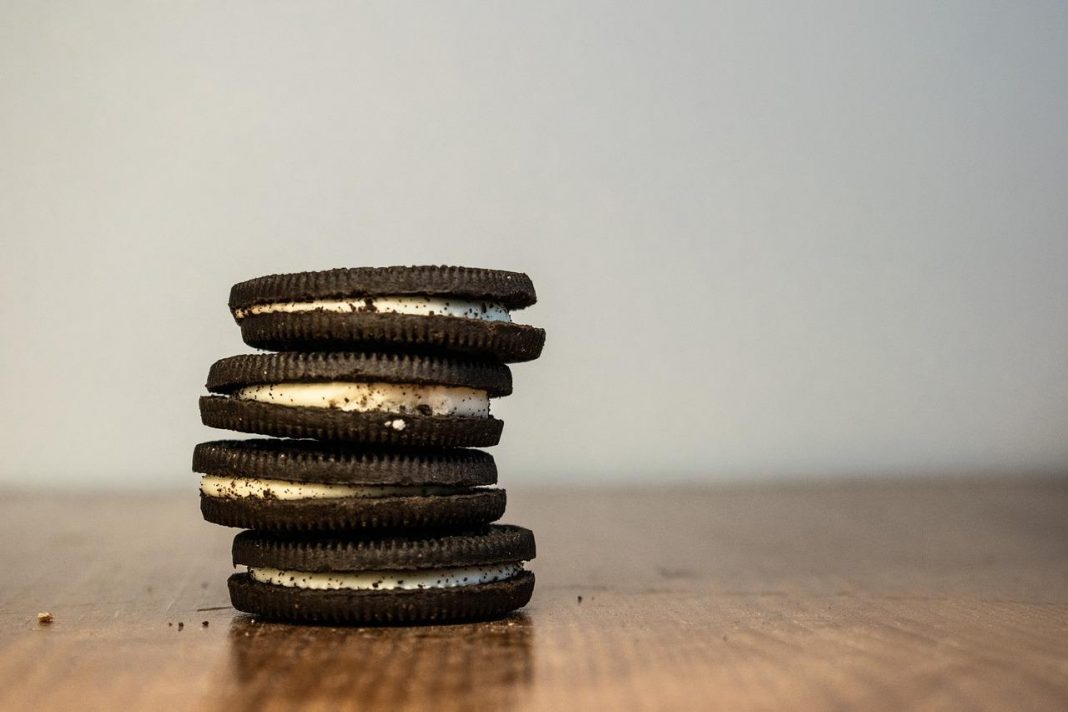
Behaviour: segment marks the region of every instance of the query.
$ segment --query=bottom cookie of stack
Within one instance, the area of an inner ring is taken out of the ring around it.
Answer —
[[[381,624],[431,623],[499,618],[529,602],[535,577],[522,566],[536,555],[533,532],[511,525],[492,525],[474,531],[434,535],[373,537],[286,536],[252,531],[241,532],[233,541],[234,566],[246,566],[248,572],[235,574],[228,582],[234,608],[270,619],[314,623]]]

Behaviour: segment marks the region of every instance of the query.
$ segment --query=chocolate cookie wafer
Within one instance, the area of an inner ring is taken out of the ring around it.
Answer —
[[[229,306],[247,345],[272,350],[392,350],[459,353],[492,358],[505,362],[529,361],[540,356],[546,335],[542,329],[512,322],[512,312],[536,303],[536,293],[528,275],[509,271],[445,266],[408,267],[354,268],[264,276],[236,284],[231,290]]]

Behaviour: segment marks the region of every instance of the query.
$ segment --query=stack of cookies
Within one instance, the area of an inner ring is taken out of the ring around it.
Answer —
[[[192,465],[201,478],[201,510],[207,521],[245,529],[233,541],[233,562],[248,569],[229,578],[230,598],[237,609],[272,619],[332,623],[414,623],[496,618],[528,603],[535,579],[522,565],[535,556],[534,535],[521,527],[491,524],[503,516],[506,500],[492,456],[474,448],[498,444],[504,423],[490,415],[490,399],[511,394],[512,378],[507,363],[537,359],[544,343],[544,330],[512,322],[511,312],[536,302],[534,287],[527,275],[506,271],[450,267],[390,267],[341,269],[260,277],[233,286],[228,303],[247,345],[275,352],[228,357],[212,365],[199,409],[205,425],[273,438],[207,442],[196,446]]]

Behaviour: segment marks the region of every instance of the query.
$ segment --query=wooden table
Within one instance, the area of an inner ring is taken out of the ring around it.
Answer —
[[[508,520],[534,528],[539,544],[535,598],[523,614],[495,623],[418,628],[338,629],[259,623],[228,608],[229,531],[200,521],[195,492],[158,496],[6,494],[0,502],[0,710],[69,710],[504,709],[508,710],[743,709],[961,709],[1068,710],[1068,479],[983,481],[673,489],[512,491]],[[38,624],[38,611],[52,611],[54,623]]]

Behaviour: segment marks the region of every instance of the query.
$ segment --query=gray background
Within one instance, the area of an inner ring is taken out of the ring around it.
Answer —
[[[223,434],[200,427],[195,402],[212,360],[246,350],[224,306],[231,283],[264,273],[365,264],[455,263],[527,270],[540,290],[540,303],[519,317],[550,332],[544,359],[514,368],[516,394],[493,407],[506,422],[504,442],[496,451],[505,483],[701,480],[1065,470],[1068,465],[1068,6],[1063,3],[579,3],[63,2],[9,1],[0,4],[0,394],[0,484],[189,487],[192,443]]]

